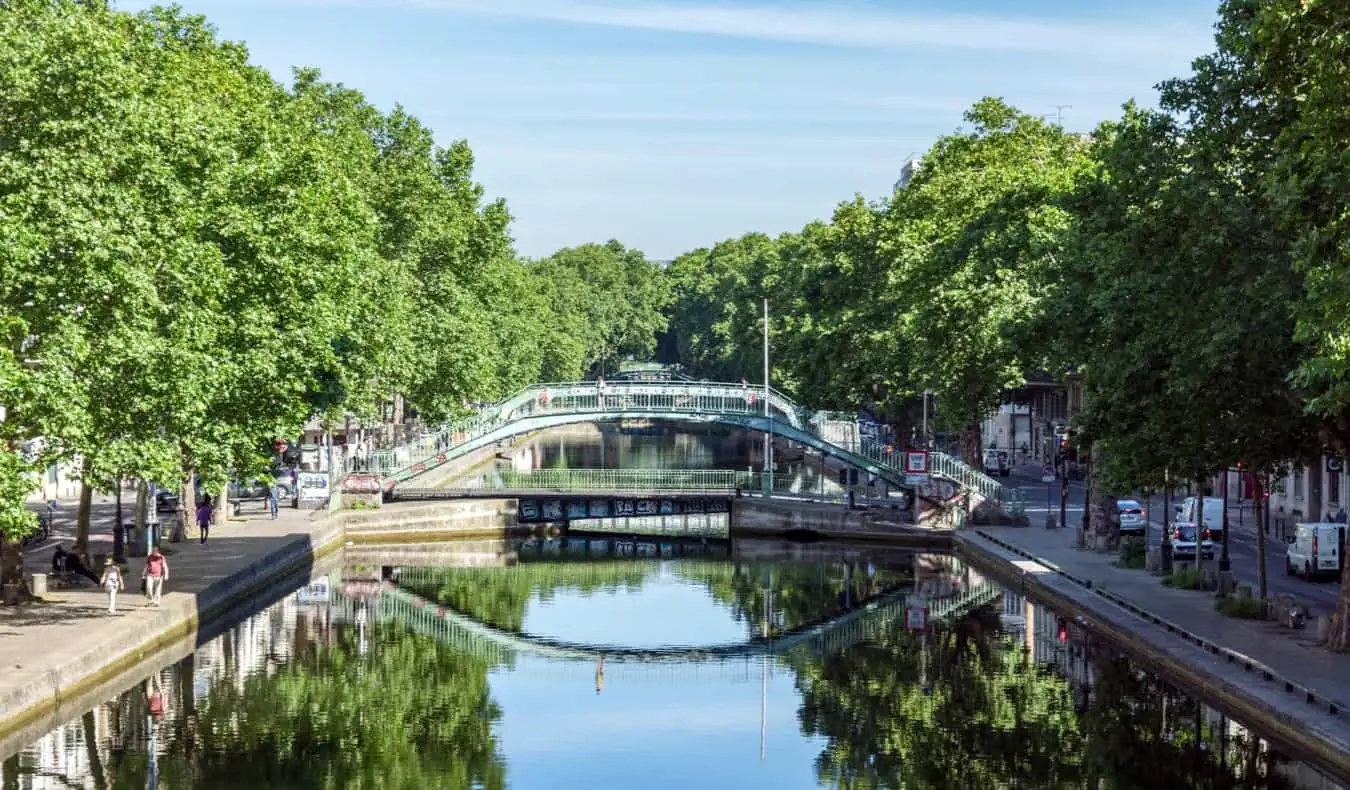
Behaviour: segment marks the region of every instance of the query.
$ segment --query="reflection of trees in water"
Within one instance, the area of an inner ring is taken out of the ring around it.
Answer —
[[[883,592],[912,584],[912,570],[875,568],[869,577],[866,564],[785,563],[739,564],[717,561],[681,560],[668,564],[676,578],[705,586],[712,599],[730,608],[737,621],[746,623],[750,634],[762,635],[764,624],[763,590],[767,579],[772,588],[773,634],[824,620]],[[527,604],[534,595],[545,601],[571,590],[586,595],[617,590],[639,590],[648,576],[658,571],[662,564],[649,560],[619,561],[534,561],[507,568],[419,569],[400,578],[400,586],[502,630],[520,633]]]
[[[802,733],[828,740],[816,763],[823,786],[861,790],[873,788],[967,788],[1006,787],[1126,789],[1131,788],[1282,788],[1290,785],[1270,774],[1269,758],[1252,739],[1231,739],[1221,758],[1216,728],[1202,718],[1196,702],[1114,658],[1097,657],[1099,682],[1085,711],[1077,712],[1069,683],[1049,668],[1032,663],[1026,650],[1000,636],[996,614],[984,609],[946,629],[921,637],[896,627],[881,637],[825,659],[797,659]]]
[[[770,634],[789,631],[834,617],[846,610],[882,593],[912,584],[912,572],[908,569],[875,567],[870,577],[865,563],[710,563],[682,564],[675,569],[680,577],[705,584],[713,599],[731,609],[737,621],[747,623],[751,635],[763,635],[765,625],[764,592],[766,585],[771,589],[771,605],[774,622],[768,624]]]
[[[491,730],[501,713],[489,697],[485,664],[429,638],[409,633],[399,627],[378,625],[377,648],[361,656],[356,632],[350,630],[272,673],[222,677],[191,713],[180,710],[172,722],[161,727],[161,754],[158,760],[161,787],[224,788],[417,788],[481,788],[495,790],[505,787],[505,765]],[[144,787],[148,768],[144,744],[145,693],[134,690],[117,701],[108,771],[112,787]]]
[[[639,590],[645,578],[659,567],[652,561],[607,561],[603,562],[530,562],[507,568],[466,568],[423,570],[400,579],[400,586],[494,627],[511,632],[520,633],[528,601],[536,595],[543,601],[549,601],[560,592],[575,591],[587,596],[602,591]]]

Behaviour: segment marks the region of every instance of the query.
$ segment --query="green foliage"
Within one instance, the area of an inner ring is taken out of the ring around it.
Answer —
[[[1177,589],[1192,590],[1203,590],[1205,586],[1203,572],[1193,567],[1188,567],[1163,577],[1161,583],[1165,586]]]
[[[1141,569],[1146,566],[1147,548],[1146,538],[1134,536],[1126,536],[1121,539],[1119,549],[1119,558],[1115,564],[1119,567],[1130,569]]]
[[[562,250],[529,266],[545,297],[534,319],[543,321],[543,328],[549,332],[542,373],[545,381],[571,381],[618,370],[621,361],[632,358],[645,362],[654,355],[658,333],[666,328],[667,284],[659,269],[640,252],[613,240],[603,244],[589,244]]]
[[[479,788],[499,790],[505,786],[506,765],[493,731],[501,712],[490,697],[485,664],[431,638],[377,623],[369,636],[379,649],[364,651],[354,628],[338,634],[334,644],[306,646],[278,671],[253,673],[239,683],[217,682],[200,702],[185,727],[166,743],[158,760],[159,775],[174,786],[276,788]],[[116,786],[144,786],[145,764],[129,761],[114,765],[114,774],[126,780]]]
[[[664,322],[665,282],[641,254],[615,243],[566,251],[538,266],[520,262],[512,247],[509,211],[472,180],[474,157],[465,140],[438,148],[429,130],[399,107],[382,114],[355,90],[325,82],[314,69],[299,70],[288,87],[249,62],[245,47],[220,40],[204,19],[171,7],[126,15],[101,2],[36,0],[6,4],[0,28],[0,245],[0,402],[7,406],[0,439],[11,444],[42,436],[46,460],[78,458],[91,484],[104,488],[125,477],[171,482],[195,472],[213,489],[232,477],[264,474],[274,438],[296,435],[308,419],[370,414],[392,392],[400,392],[431,423],[456,415],[471,401],[495,399],[548,375],[576,378],[626,356],[649,357]],[[0,491],[0,511],[20,507],[27,491]]]
[[[1215,608],[1219,612],[1228,617],[1240,619],[1264,620],[1268,619],[1268,604],[1265,599],[1257,598],[1243,598],[1228,596],[1217,600]]]

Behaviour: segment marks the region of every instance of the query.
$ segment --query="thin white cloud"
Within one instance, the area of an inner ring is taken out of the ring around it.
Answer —
[[[621,28],[863,48],[902,49],[921,47],[1070,54],[1085,57],[1119,56],[1133,58],[1165,55],[1173,58],[1178,50],[1198,53],[1210,47],[1208,28],[1171,27],[1154,19],[1116,19],[1091,23],[1054,21],[1004,16],[894,14],[861,7],[847,8],[837,3],[745,6],[578,2],[571,0],[404,0],[415,5],[487,16],[522,18]]]

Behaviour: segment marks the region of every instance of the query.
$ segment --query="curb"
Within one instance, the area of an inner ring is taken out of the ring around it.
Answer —
[[[1093,581],[1068,572],[1051,562],[978,529],[973,531],[981,537],[1005,550],[1035,562],[1139,617],[1205,650],[1212,655],[1225,658],[1229,664],[1238,665],[1247,671],[1260,675],[1264,681],[1280,685],[1285,692],[1302,698],[1306,703],[1323,708],[1332,715],[1340,716],[1343,710],[1350,710],[1350,705],[1288,678],[1254,658],[1202,636],[1095,585]]]

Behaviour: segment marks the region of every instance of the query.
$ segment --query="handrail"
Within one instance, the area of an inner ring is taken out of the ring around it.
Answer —
[[[543,383],[530,385],[500,402],[433,432],[429,432],[390,451],[378,452],[349,465],[351,471],[368,471],[387,476],[407,472],[419,464],[427,464],[448,450],[524,418],[549,413],[602,413],[634,408],[675,413],[763,415],[763,387],[707,381],[616,381],[601,384],[596,381]],[[929,453],[929,474],[946,480],[1015,512],[1023,507],[1021,493],[950,455],[934,451]],[[836,421],[832,412],[816,413],[791,401],[784,393],[769,387],[770,425],[777,420],[832,444],[837,441],[823,434],[827,424]],[[892,472],[904,474],[904,450],[859,436],[856,448],[845,448],[888,468]]]

